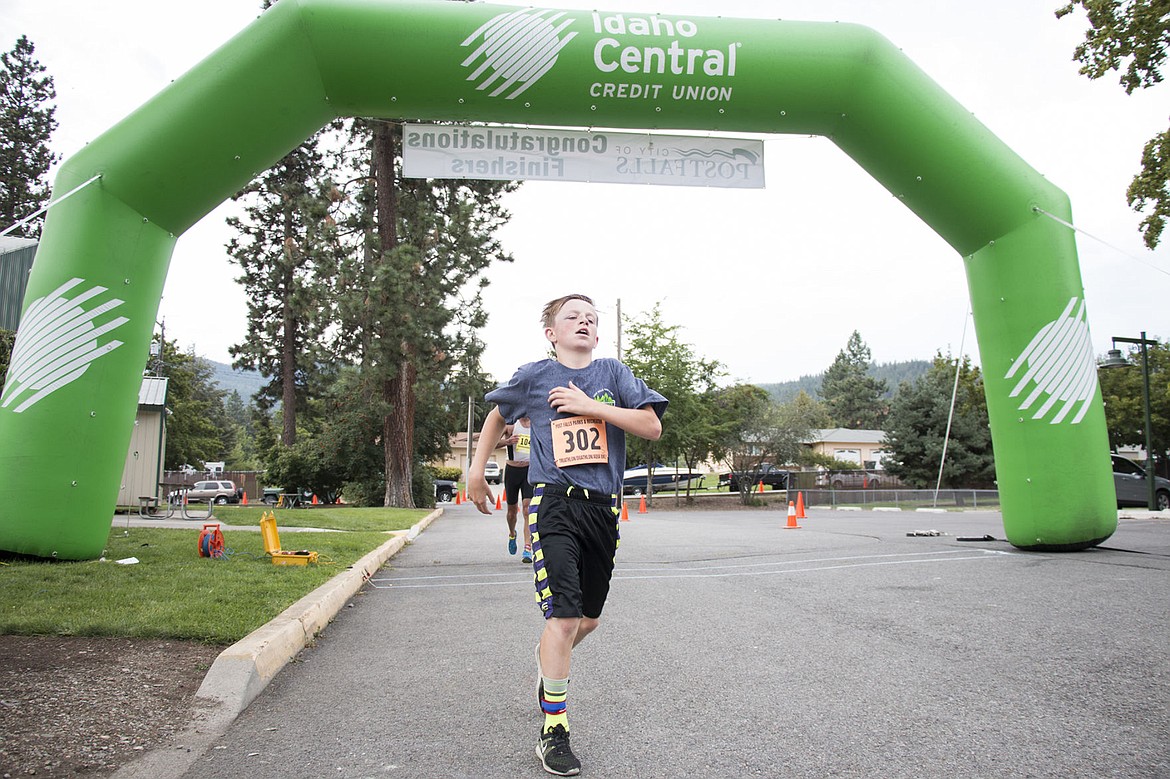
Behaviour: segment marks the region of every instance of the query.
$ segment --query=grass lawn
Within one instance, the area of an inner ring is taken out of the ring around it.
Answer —
[[[408,529],[429,513],[427,509],[361,508],[343,506],[335,506],[304,508],[271,508],[258,504],[245,506],[235,505],[214,507],[214,519],[225,526],[247,526],[258,527],[264,512],[274,513],[278,528],[307,527],[351,531],[387,531]],[[203,512],[206,507],[200,506],[197,511]]]
[[[102,561],[66,562],[17,557],[0,558],[0,635],[62,635],[184,639],[224,645],[234,643],[389,539],[385,531],[407,529],[429,513],[424,510],[350,508],[275,511],[282,549],[318,551],[320,564],[304,566],[274,565],[264,553],[261,533],[250,530],[233,530],[232,525],[258,525],[263,511],[249,507],[216,507],[216,518],[223,526],[225,557],[217,560],[198,556],[202,522],[193,521],[191,529],[113,527]],[[294,526],[332,527],[349,531],[334,533],[295,533]],[[136,557],[138,564],[122,565],[115,560]]]

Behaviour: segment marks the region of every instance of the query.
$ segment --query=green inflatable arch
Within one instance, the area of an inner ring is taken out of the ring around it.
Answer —
[[[1041,211],[1071,222],[1068,198],[1004,145],[882,36],[855,25],[547,10],[434,1],[282,0],[232,40],[64,164],[56,180],[56,193],[82,188],[50,210],[26,293],[25,307],[0,407],[0,550],[75,560],[99,557],[108,536],[143,368],[173,247],[179,235],[319,128],[339,115],[590,127],[813,134],[829,137],[964,257],[986,386],[1006,535],[1017,548],[1071,551],[1097,544],[1115,532],[1117,519],[1105,427],[1073,234]]]

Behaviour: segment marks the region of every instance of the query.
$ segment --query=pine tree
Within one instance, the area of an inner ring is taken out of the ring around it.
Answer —
[[[265,412],[280,403],[282,422],[281,444],[289,447],[296,442],[298,425],[310,399],[320,395],[328,375],[321,345],[322,332],[331,324],[330,293],[339,249],[330,208],[340,195],[324,174],[319,133],[291,152],[234,197],[245,203],[244,218],[231,217],[226,221],[240,233],[229,241],[228,251],[244,272],[238,280],[244,284],[248,298],[248,338],[231,348],[234,368],[259,370],[269,381],[257,394],[257,403]]]
[[[353,201],[357,208],[342,226],[361,240],[338,269],[336,298],[339,306],[339,354],[360,364],[364,397],[385,410],[380,431],[385,467],[385,506],[413,507],[413,468],[421,453],[415,430],[431,428],[420,422],[420,416],[443,412],[441,403],[418,404],[419,392],[438,387],[454,371],[476,373],[482,345],[473,334],[487,322],[480,291],[488,282],[482,274],[493,261],[510,261],[494,233],[509,217],[499,199],[518,185],[495,181],[408,179],[402,176],[400,124],[384,120],[354,120],[352,142],[359,153],[353,162],[363,187]]]
[[[895,395],[885,427],[887,449],[891,456],[883,461],[887,469],[902,480],[921,488],[933,488],[937,482],[945,444],[946,455],[942,470],[942,487],[991,488],[994,484],[995,474],[989,423],[981,373],[966,356],[958,366],[955,359],[938,354],[928,372],[913,383],[903,383]],[[955,392],[954,412],[951,416],[951,399]],[[947,432],[948,418],[950,422],[949,438]],[[956,368],[959,373],[956,389]]]
[[[852,429],[880,429],[888,409],[883,398],[888,388],[886,382],[868,375],[871,364],[871,353],[857,330],[850,337],[847,344],[824,375],[820,394],[826,408],[837,427]]]
[[[56,107],[49,102],[56,98],[53,78],[47,75],[45,67],[34,58],[34,44],[23,34],[17,41],[12,51],[0,54],[0,231],[5,229],[36,212],[48,202],[50,191],[48,176],[49,168],[61,158],[49,150],[50,135],[57,127],[55,116]],[[38,238],[45,218],[41,214],[9,234],[32,238]]]

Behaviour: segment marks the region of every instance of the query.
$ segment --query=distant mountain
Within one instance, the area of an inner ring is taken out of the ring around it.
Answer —
[[[887,397],[892,397],[902,382],[912,382],[927,372],[933,361],[923,360],[906,361],[885,363],[871,366],[867,374],[885,380],[888,388]],[[788,402],[795,398],[802,389],[812,398],[818,399],[824,373],[802,376],[796,380],[781,383],[757,384],[763,389],[777,402]]]
[[[242,401],[247,405],[253,396],[266,382],[262,375],[255,371],[243,371],[235,370],[229,365],[204,358],[213,371],[212,379],[218,386],[229,394],[233,392],[238,392]]]
[[[247,404],[256,392],[266,383],[260,372],[235,370],[229,365],[204,358],[213,370],[213,381],[229,394],[234,391],[239,393],[242,400]],[[927,360],[913,360],[872,365],[868,375],[886,380],[888,388],[887,396],[891,398],[902,381],[912,382],[925,373],[933,363]],[[777,402],[787,402],[795,398],[802,389],[811,397],[818,398],[823,379],[823,373],[803,376],[796,380],[778,383],[757,384]]]

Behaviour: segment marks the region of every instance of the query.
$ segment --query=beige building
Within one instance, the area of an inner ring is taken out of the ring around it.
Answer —
[[[449,438],[449,452],[446,459],[437,464],[447,467],[457,468],[465,475],[469,462],[468,455],[467,432],[457,432]],[[499,464],[502,470],[507,458],[507,450],[505,445],[499,445],[489,458]],[[479,440],[479,433],[475,432],[472,436],[470,456],[473,457]]]
[[[855,463],[858,467],[869,470],[882,469],[881,462],[886,453],[884,447],[884,430],[856,430],[840,428],[814,430],[811,438],[805,443],[813,452],[847,462]],[[457,468],[464,474],[468,463],[467,435],[464,431],[450,436],[450,450],[448,456],[440,465]],[[494,460],[502,467],[506,459],[506,446],[500,445],[489,459]],[[715,472],[724,469],[717,463],[705,463],[699,467],[699,471]],[[478,445],[479,433],[473,433],[471,455],[474,456],[475,449]]]
[[[884,445],[885,433],[880,430],[857,430],[840,428],[814,430],[812,438],[805,443],[813,452],[839,460],[856,464],[860,468],[871,470],[883,468],[881,462],[886,453]]]

